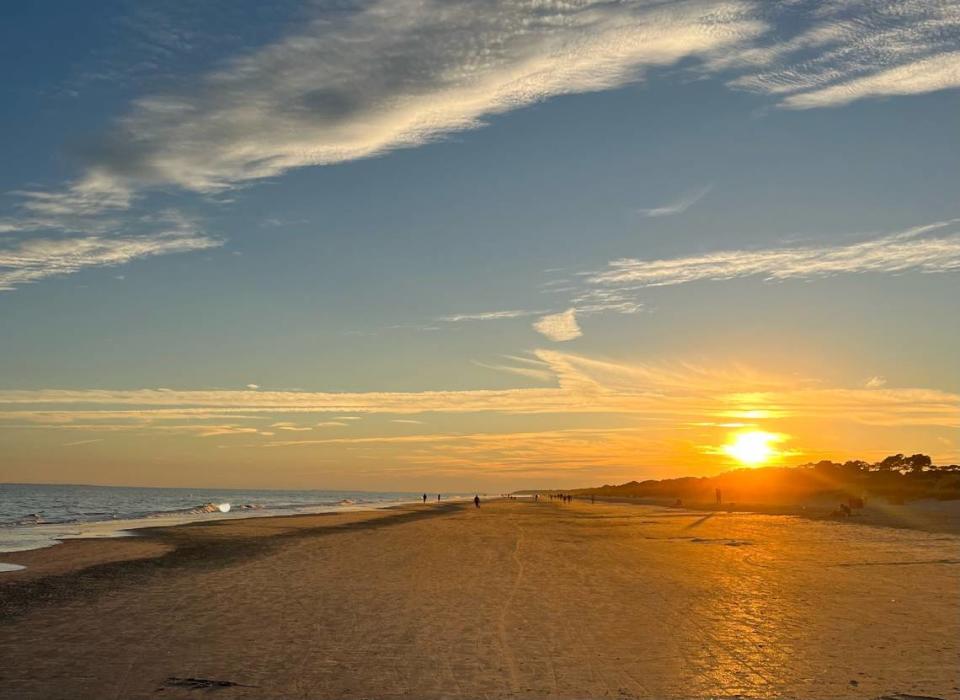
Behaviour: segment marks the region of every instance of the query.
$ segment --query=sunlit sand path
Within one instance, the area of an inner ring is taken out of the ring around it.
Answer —
[[[31,554],[31,567],[0,579],[0,596],[7,618],[0,627],[0,698],[190,698],[213,692],[220,698],[455,698],[551,697],[666,698],[718,697],[872,698],[897,694],[960,698],[960,537],[763,515],[698,513],[632,505],[501,501],[474,506],[409,507],[373,513],[234,521],[168,529],[138,540],[68,544]],[[129,559],[119,548],[135,545],[157,559],[121,562],[43,577],[43,557],[91,564],[93,549]]]

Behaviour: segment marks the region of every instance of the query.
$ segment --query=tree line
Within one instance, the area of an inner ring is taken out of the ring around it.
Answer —
[[[581,495],[636,498],[660,502],[714,503],[719,489],[725,503],[786,505],[807,504],[813,502],[842,502],[851,498],[871,500],[879,499],[892,503],[928,498],[947,500],[960,499],[960,465],[935,465],[927,454],[894,454],[876,462],[853,460],[839,462],[824,460],[793,467],[770,467],[738,469],[707,477],[684,477],[669,479],[637,481],[573,491]]]

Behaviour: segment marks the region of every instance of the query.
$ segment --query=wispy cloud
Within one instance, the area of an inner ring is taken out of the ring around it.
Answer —
[[[372,3],[354,12],[318,12],[295,33],[229,63],[198,81],[195,89],[140,98],[128,115],[118,121],[96,161],[98,172],[138,187],[170,183],[199,192],[219,191],[241,182],[274,176],[292,168],[353,160],[428,142],[445,134],[478,126],[484,116],[511,110],[555,95],[605,89],[638,79],[648,67],[669,65],[690,57],[705,56],[759,34],[765,25],[747,13],[748,4],[737,2],[692,2],[652,6],[642,2],[542,5],[505,1],[483,9],[472,3],[398,1]]]
[[[163,426],[165,429],[172,432],[187,432],[194,433],[203,438],[231,436],[256,435],[271,437],[276,433],[269,431],[264,431],[256,428],[236,425],[213,425],[200,424],[196,425]]]
[[[287,219],[280,217],[269,217],[264,219],[260,222],[260,226],[266,228],[277,228],[303,225],[311,223],[308,219]]]
[[[567,311],[545,315],[532,324],[535,330],[551,340],[562,342],[582,336],[579,320],[592,314],[606,313],[637,314],[645,309],[639,293],[646,288],[671,286],[702,281],[720,281],[748,277],[757,277],[767,281],[820,278],[844,274],[874,273],[897,274],[909,272],[938,273],[960,270],[960,218],[918,226],[904,231],[845,244],[788,246],[750,250],[746,249],[723,250],[692,256],[661,259],[624,258],[611,261],[604,270],[579,273],[577,285],[566,291],[569,295]]]
[[[220,191],[246,181],[275,176],[292,168],[346,161],[430,142],[447,134],[481,126],[484,118],[558,95],[608,89],[641,79],[648,69],[699,57],[706,72],[735,71],[732,85],[783,96],[788,107],[830,106],[877,95],[927,92],[959,86],[957,45],[960,11],[953,3],[922,0],[837,0],[827,3],[788,3],[780,5],[742,0],[691,0],[669,4],[638,1],[543,4],[503,0],[483,9],[470,2],[370,2],[349,12],[318,7],[308,12],[296,31],[258,49],[222,62],[217,69],[194,78],[192,86],[140,97],[90,152],[90,167],[72,185],[59,192],[31,192],[27,196],[31,209],[62,214],[124,208],[143,187],[174,185],[198,192]]]
[[[405,323],[395,324],[385,327],[391,330],[410,330],[430,332],[440,331],[448,324],[459,324],[471,322],[482,322],[508,320],[523,318],[549,313],[544,310],[529,310],[516,309],[512,310],[496,310],[492,311],[451,314],[435,317],[424,322]],[[350,334],[372,334],[372,332],[354,331]]]
[[[637,210],[639,214],[652,218],[671,216],[683,213],[699,201],[711,191],[713,186],[709,185],[698,190],[688,193],[677,199],[667,204],[658,207],[650,208],[642,208]]]
[[[477,366],[496,371],[509,373],[544,382],[553,381],[555,377],[554,373],[549,370],[549,365],[535,361],[536,366],[529,366],[529,361],[525,358],[510,358],[522,363],[522,365],[494,364],[486,363],[474,360],[473,364]]]
[[[0,242],[0,290],[12,290],[18,286],[51,277],[70,274],[88,268],[120,265],[143,258],[208,249],[222,245],[221,241],[199,232],[176,230],[139,236],[108,237],[92,236],[45,238],[32,238],[20,241]]]
[[[457,314],[439,317],[435,320],[438,322],[455,323],[470,321],[481,321],[511,319],[533,316],[544,313],[544,311],[518,310],[504,310],[497,311]]]
[[[484,118],[559,95],[610,89],[641,79],[648,69],[700,58],[701,71],[737,71],[733,86],[784,96],[784,107],[830,106],[877,95],[918,93],[958,86],[960,10],[955,4],[922,0],[838,0],[828,3],[774,5],[744,0],[692,0],[667,4],[638,1],[540,4],[504,0],[489,7],[470,2],[394,0],[368,3],[350,12],[316,7],[292,34],[221,64],[220,68],[196,78],[192,87],[142,97],[117,121],[99,147],[92,147],[89,170],[62,193],[30,193],[30,206],[61,212],[125,206],[136,191],[159,185],[209,193],[297,168],[354,160],[433,141],[448,134],[483,125]],[[651,215],[669,215],[691,205],[683,201],[650,210]]]
[[[599,287],[627,287],[636,288],[674,285],[705,280],[723,280],[756,276],[768,280],[806,279],[836,275],[861,273],[944,272],[960,269],[960,233],[957,229],[958,219],[923,226],[898,233],[851,244],[722,251],[696,256],[654,260],[624,259],[612,261],[607,269],[591,276],[588,282]]]
[[[270,428],[276,430],[292,432],[300,432],[311,431],[313,428],[309,426],[303,426],[293,423],[284,421],[282,422],[275,422],[269,425]]]
[[[551,340],[558,342],[569,341],[581,336],[582,332],[577,320],[575,308],[570,308],[565,311],[544,316],[537,320],[533,325],[534,330]]]
[[[835,0],[825,3],[788,3],[782,15],[774,8],[766,14],[779,30],[719,60],[726,66],[748,67],[744,74],[730,82],[734,86],[783,97],[780,103],[784,108],[803,109],[841,106],[860,99],[924,93],[960,87],[960,53],[956,50],[960,37],[960,7],[955,3],[924,0]]]
[[[18,215],[0,220],[0,231],[22,231],[55,230],[102,233],[117,223],[111,219],[103,217],[104,213],[124,211],[130,208],[135,197],[133,190],[118,178],[105,173],[99,166],[93,166],[79,179],[62,191],[18,190],[8,193],[19,198]]]
[[[852,79],[822,88],[789,96],[782,101],[783,106],[794,109],[808,109],[820,107],[835,107],[866,98],[925,93],[960,87],[960,51],[951,53],[926,57],[862,77]]]

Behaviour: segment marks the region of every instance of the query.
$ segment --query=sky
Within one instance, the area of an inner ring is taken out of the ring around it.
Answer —
[[[767,465],[924,452],[938,463],[960,462],[960,275],[960,2],[927,0],[517,2],[232,0],[52,2],[4,4],[0,26],[0,153],[0,481],[182,486],[488,491],[579,486],[720,472],[743,464],[730,449],[744,434],[761,435]]]

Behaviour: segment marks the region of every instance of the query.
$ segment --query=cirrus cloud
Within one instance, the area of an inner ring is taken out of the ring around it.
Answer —
[[[756,276],[769,280],[804,279],[854,273],[946,272],[960,269],[960,220],[950,220],[917,227],[902,232],[845,245],[800,246],[751,250],[726,250],[694,256],[649,260],[626,258],[612,261],[606,270],[589,276],[589,282],[600,287],[630,286],[634,288],[676,285],[705,280],[724,280]]]
[[[346,162],[425,144],[484,125],[491,117],[561,95],[613,89],[643,79],[653,69],[680,65],[700,75],[718,76],[733,87],[769,95],[785,108],[833,107],[868,98],[923,93],[960,87],[960,8],[955,3],[918,0],[833,0],[829,2],[762,3],[751,0],[704,0],[538,3],[504,0],[483,4],[443,0],[373,0],[344,7],[307,6],[296,30],[269,43],[222,59],[215,69],[180,80],[175,88],[139,97],[84,152],[85,164],[72,181],[56,189],[19,189],[18,215],[0,217],[0,233],[52,231],[93,236],[66,244],[100,250],[84,266],[121,263],[138,243],[122,233],[131,224],[120,215],[143,203],[146,189],[182,190],[207,196],[299,168]],[[705,190],[641,213],[655,217],[681,213],[705,194]],[[25,271],[7,277],[6,287],[51,275]],[[167,240],[154,245],[155,251],[192,249]],[[620,301],[622,311],[633,313],[639,308]],[[40,238],[39,247],[56,245]]]
[[[222,245],[222,241],[196,231],[175,230],[135,236],[107,237],[97,235],[74,237],[46,238],[33,238],[0,246],[0,291],[10,291],[21,285],[52,277],[75,273],[87,268],[116,266],[149,257],[209,249]]]

